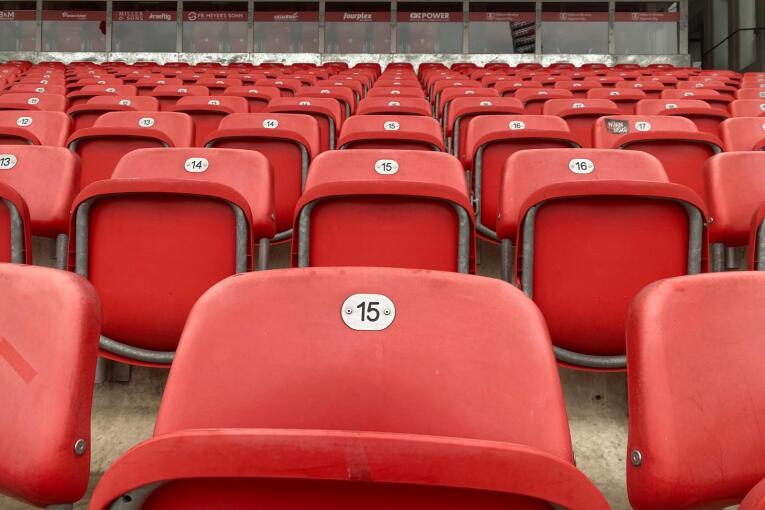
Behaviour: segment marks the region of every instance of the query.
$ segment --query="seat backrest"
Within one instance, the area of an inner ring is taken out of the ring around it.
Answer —
[[[729,106],[731,113],[733,117],[756,117],[765,116],[765,99],[740,99],[732,102]]]
[[[765,418],[765,408],[761,400],[752,396],[765,394],[765,380],[762,376],[765,350],[760,334],[765,328],[762,310],[765,305],[765,274],[757,272],[732,272],[671,279],[655,283],[642,291],[633,302],[627,323],[629,427],[627,473],[627,485],[630,502],[636,510],[720,508],[738,503],[765,475],[765,452],[760,424]]]
[[[571,91],[562,89],[540,88],[524,88],[517,90],[514,97],[522,102],[524,105],[525,114],[533,115],[536,114],[542,114],[543,107],[545,102],[551,99],[566,99],[575,97]]]
[[[320,132],[318,121],[309,115],[285,113],[251,113],[247,114],[230,114],[221,121],[219,128],[208,136],[203,145],[207,147],[246,149],[260,152],[268,158],[274,170],[274,182],[277,228],[280,235],[276,240],[281,240],[289,237],[292,224],[295,205],[302,191],[311,160],[320,153]]]
[[[612,116],[599,118],[594,127],[594,145],[598,148],[637,150],[650,153],[661,161],[671,182],[688,186],[705,199],[706,193],[703,177],[703,166],[707,159],[723,150],[723,144],[717,137],[705,132],[700,132],[692,120],[683,117],[660,115],[655,116],[643,115],[633,116]]]
[[[444,145],[440,127],[437,121],[431,117],[407,115],[387,115],[385,116],[353,116],[345,121],[341,130],[337,145],[339,149],[379,149],[383,148],[437,151],[444,151]]]
[[[374,97],[368,96],[360,101],[356,113],[358,115],[411,115],[432,116],[432,110],[430,103],[425,98],[409,97]]]
[[[31,84],[25,84],[13,84],[9,89],[10,92],[42,94],[49,94],[66,95],[67,91],[65,86],[61,85]]]
[[[90,128],[85,128],[74,132],[67,142],[68,147],[80,156],[82,163],[80,188],[97,180],[108,179],[122,156],[135,149],[161,147],[192,147],[194,139],[194,128],[192,118],[185,113],[167,112],[143,112],[122,111],[106,113],[100,116]]]
[[[592,133],[594,124],[598,117],[606,115],[619,115],[621,112],[615,103],[607,99],[587,99],[575,98],[573,99],[553,99],[545,102],[542,112],[545,115],[557,116],[566,120],[570,130],[578,137],[583,147],[592,147],[593,141]]]
[[[177,103],[179,98],[190,96],[206,96],[210,95],[208,88],[200,85],[188,85],[179,84],[175,85],[162,85],[155,87],[144,94],[158,99],[160,106],[160,110],[164,110]]]
[[[732,97],[722,95],[718,91],[710,89],[667,89],[661,92],[661,99],[693,99],[706,101],[711,106],[722,110],[728,113],[728,104],[733,101]]]
[[[622,114],[631,115],[635,113],[635,109],[637,102],[646,98],[646,93],[640,89],[621,89],[606,87],[590,89],[587,93],[587,98],[594,99],[608,99],[615,103],[620,110]]]
[[[80,192],[73,208],[73,234],[70,238],[70,266],[93,283],[101,298],[103,309],[102,334],[117,343],[102,343],[102,354],[131,364],[164,365],[170,363],[188,311],[199,296],[213,284],[227,276],[253,269],[252,242],[275,235],[272,170],[265,157],[252,151],[210,150],[195,148],[133,150],[118,162],[111,179],[91,184]]]
[[[343,110],[339,102],[333,98],[314,98],[280,97],[271,100],[263,112],[270,113],[289,113],[310,115],[317,121],[320,133],[320,152],[336,149],[336,141],[343,122]]]
[[[0,445],[0,492],[38,506],[73,504],[85,495],[90,473],[90,432],[91,408],[100,324],[99,300],[89,283],[78,276],[49,268],[0,264],[0,355],[4,360],[0,365],[0,403],[7,411],[0,416],[0,430],[5,440]]]
[[[276,87],[256,86],[235,86],[226,88],[223,92],[223,96],[234,96],[243,97],[248,101],[250,113],[255,113],[263,111],[270,100],[281,97],[281,91]]]
[[[56,94],[17,93],[13,92],[0,95],[0,110],[36,110],[66,112],[67,107],[67,99],[64,95]]]
[[[353,90],[348,87],[342,86],[315,86],[311,87],[303,87],[296,91],[295,97],[326,97],[333,98],[341,102],[344,106],[346,119],[355,113],[357,104],[356,97]]]
[[[728,246],[745,246],[748,241],[753,215],[765,200],[765,175],[762,171],[762,166],[765,162],[765,152],[731,152],[716,155],[708,160],[704,170],[707,187],[707,199],[710,215],[714,220],[709,227],[710,243],[720,242]]]
[[[765,100],[765,87],[759,87],[757,88],[745,88],[739,89],[736,93],[736,98],[740,100],[744,99],[744,100],[748,99]]]
[[[704,214],[701,199],[689,189],[669,182],[659,161],[649,155],[607,150],[570,149],[548,149],[515,153],[507,161],[501,181],[497,234],[503,242],[503,274],[513,282],[519,277],[521,287],[538,305],[547,319],[559,361],[569,365],[599,369],[623,369],[625,364],[624,321],[630,299],[646,284],[663,278],[700,272]],[[516,253],[520,255],[517,267],[511,265]]]
[[[23,199],[28,209],[30,220],[28,227],[35,236],[54,237],[68,232],[69,209],[78,189],[80,174],[80,162],[72,152],[62,147],[25,146],[16,145],[0,147],[0,182],[13,188]]]
[[[647,99],[639,102],[635,110],[637,115],[667,115],[682,116],[689,119],[694,122],[699,131],[708,133],[714,136],[719,136],[719,126],[721,122],[729,117],[729,114],[717,108],[712,108],[710,104],[704,101],[695,99]]]
[[[0,110],[0,145],[40,145],[58,147],[64,146],[72,128],[72,121],[66,113],[49,111],[26,111]]]
[[[469,201],[463,169],[456,158],[445,154],[416,151],[367,150],[329,151],[316,158],[309,171],[304,193],[296,207],[293,243],[293,263],[298,266],[374,266],[403,267],[465,272],[474,271],[474,242],[472,208]],[[370,222],[378,226],[369,229]]]
[[[720,125],[720,131],[723,142],[727,151],[733,152],[740,151],[759,151],[765,149],[765,119],[758,117],[735,117],[723,121]]]
[[[98,117],[110,111],[140,111],[153,112],[159,110],[159,103],[157,99],[153,97],[143,96],[123,96],[110,94],[90,97],[83,103],[70,107],[67,113],[73,119],[73,127],[72,131],[92,126]]]
[[[208,135],[218,128],[222,118],[233,113],[249,113],[249,106],[247,100],[241,97],[227,96],[188,96],[180,98],[174,105],[165,108],[165,111],[179,112],[189,114],[193,120],[195,136],[193,146],[202,147]]]
[[[386,86],[375,86],[369,90],[367,97],[383,97],[394,96],[403,97],[424,98],[424,91],[419,87],[408,87]]]

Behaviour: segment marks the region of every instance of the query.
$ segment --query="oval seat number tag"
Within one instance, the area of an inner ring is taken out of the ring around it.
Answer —
[[[376,160],[374,168],[376,173],[383,175],[392,175],[398,172],[399,168],[399,164],[394,160]]]
[[[185,161],[184,166],[185,170],[191,173],[201,173],[207,170],[209,166],[209,162],[206,158],[198,157],[193,157],[195,158],[190,158]]]
[[[586,159],[572,159],[569,163],[569,168],[573,173],[578,174],[588,174],[594,171],[595,167],[593,161]]]
[[[25,116],[23,116],[18,118],[16,122],[17,126],[22,127],[27,127],[33,124],[33,120],[31,117]]]
[[[263,129],[264,128],[269,129],[273,129],[278,128],[279,124],[278,120],[274,119],[267,119],[262,122]]]
[[[639,131],[645,132],[646,131],[650,131],[652,126],[649,122],[644,121],[640,121],[635,123],[635,128]]]
[[[127,99],[123,99],[119,101],[119,105],[124,106],[129,106],[131,105],[131,101]]]
[[[398,122],[394,121],[386,121],[383,126],[385,131],[396,131],[400,129],[400,126]]]
[[[15,167],[17,163],[17,159],[15,155],[11,154],[0,154],[0,170],[9,170]]]
[[[389,103],[388,101],[388,106],[395,107],[396,107],[400,106],[400,102],[396,101],[390,101]]]
[[[35,105],[39,104],[40,100],[38,97],[32,97],[27,100],[27,104],[31,105]]]
[[[511,121],[509,124],[509,129],[512,130],[523,130],[527,127],[523,121]]]
[[[354,294],[347,298],[343,304],[341,310],[341,316],[344,323],[350,328],[357,331],[380,331],[385,329],[391,325],[395,318],[395,307],[392,301],[386,296],[379,294]]]
[[[145,128],[149,128],[155,125],[155,119],[148,117],[144,117],[146,118],[140,118],[138,122],[139,127]]]

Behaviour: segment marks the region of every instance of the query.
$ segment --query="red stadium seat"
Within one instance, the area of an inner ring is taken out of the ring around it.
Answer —
[[[224,96],[230,96],[243,97],[248,101],[250,113],[257,113],[263,111],[269,102],[273,99],[281,97],[281,93],[279,89],[275,87],[269,87],[239,86],[237,87],[228,87],[223,93]]]
[[[617,107],[623,115],[634,115],[637,103],[647,97],[646,93],[640,89],[619,89],[602,87],[604,88],[595,88],[588,91],[587,98],[592,99],[608,99],[615,103]]]
[[[51,85],[33,84],[17,84],[13,85],[9,88],[9,92],[16,93],[45,94],[67,95],[67,91],[66,87],[62,85]]]
[[[321,80],[316,83],[314,87],[308,87],[312,89],[315,88],[323,89],[340,87],[343,88],[350,89],[353,94],[355,105],[359,102],[364,95],[364,86],[362,82],[349,76],[344,77],[340,76],[336,76],[329,80]]]
[[[765,475],[761,423],[765,416],[762,402],[756,397],[765,393],[765,380],[762,376],[765,347],[759,335],[765,328],[762,311],[765,304],[765,274],[737,272],[668,279],[649,286],[634,300],[627,323],[629,432],[628,443],[627,487],[630,503],[635,510],[723,508],[739,502]]]
[[[183,81],[179,78],[166,78],[163,76],[156,77],[140,78],[134,83],[138,91],[138,95],[150,95],[148,93],[161,86],[163,87],[174,88],[183,87]]]
[[[517,91],[514,97],[520,101],[524,106],[524,113],[528,115],[541,115],[545,102],[551,99],[564,99],[573,98],[573,92],[561,89],[529,88],[524,88]]]
[[[366,97],[360,101],[356,113],[358,115],[409,115],[432,116],[432,109],[430,103],[423,98],[407,97]]]
[[[230,87],[236,87],[243,86],[242,80],[234,78],[201,78],[194,84],[197,85],[206,87],[209,91],[210,95],[222,95],[225,90]]]
[[[703,101],[691,99],[672,100],[662,99],[646,99],[638,103],[635,111],[637,115],[660,115],[681,116],[693,121],[699,131],[708,133],[714,136],[718,136],[720,123],[729,118],[728,114],[716,108],[712,108],[709,104]]]
[[[344,120],[348,118],[355,113],[357,104],[353,90],[347,87],[340,86],[334,87],[323,87],[303,87],[296,92],[295,97],[311,97],[318,98],[322,97],[335,99],[340,102],[344,110]]]
[[[301,194],[311,160],[320,153],[320,133],[318,122],[310,115],[276,113],[259,113],[257,114],[233,114],[224,118],[217,131],[210,134],[205,142],[204,147],[245,149],[259,152],[267,157],[271,164],[274,174],[274,188],[277,234],[274,240],[281,241],[290,238],[294,208]]]
[[[634,295],[648,283],[672,276],[697,273],[701,270],[704,221],[703,203],[692,190],[669,182],[659,161],[649,155],[620,151],[576,149],[547,149],[515,153],[506,163],[500,189],[497,235],[502,242],[502,275],[507,281],[517,282],[527,295],[532,296],[547,320],[558,360],[566,365],[588,369],[623,369],[625,365],[624,323],[629,303]]]
[[[439,151],[445,150],[440,127],[437,121],[431,117],[404,115],[390,115],[386,116],[354,116],[344,121],[337,144],[338,149],[397,149]]]
[[[67,96],[70,108],[76,105],[85,104],[90,98],[99,96],[110,95],[133,96],[137,96],[137,90],[134,86],[126,85],[86,85],[76,91],[70,92]]]
[[[314,268],[309,270],[271,271],[230,278],[206,294],[192,311],[164,395],[153,437],[117,460],[98,483],[90,509],[107,510],[112,503],[141,495],[144,509],[247,508],[255,501],[269,508],[397,509],[434,508],[453,510],[471,508],[533,510],[558,506],[573,510],[607,510],[609,505],[592,483],[574,467],[566,412],[544,322],[530,302],[512,288],[494,280],[443,273],[381,268]],[[379,312],[389,327],[366,326]],[[490,326],[476,329],[472,322],[477,315]],[[283,378],[285,366],[297,377]],[[243,399],[241,387],[249,388]]]
[[[554,89],[563,89],[571,91],[573,93],[575,98],[583,99],[587,98],[588,91],[594,89],[602,88],[603,86],[599,81],[580,81],[560,80],[555,83]]]
[[[661,99],[691,99],[702,100],[710,104],[713,108],[717,108],[727,113],[729,110],[728,106],[733,100],[731,97],[722,95],[717,91],[709,89],[691,89],[683,90],[670,89],[662,91]]]
[[[765,100],[765,87],[761,88],[755,89],[748,89],[742,88],[736,92],[736,99],[742,100],[747,100],[751,99],[758,100]]]
[[[304,193],[296,207],[293,244],[293,262],[297,267],[318,266],[374,266],[414,268],[466,272],[475,272],[475,245],[472,209],[466,188],[463,169],[456,158],[443,154],[419,154],[423,151],[352,150],[326,153],[315,160],[308,174]]]
[[[0,404],[7,412],[0,414],[0,432],[5,439],[0,445],[0,492],[38,507],[68,508],[86,494],[90,473],[91,411],[100,321],[99,304],[93,288],[82,278],[49,268],[0,264],[0,328],[3,332],[0,342],[0,355],[4,360],[0,365]]]
[[[419,86],[411,87],[383,86],[376,86],[368,91],[367,97],[386,97],[391,96],[417,98],[424,98],[425,96],[423,91]]]
[[[77,105],[70,108],[67,113],[72,119],[74,123],[74,130],[91,127],[99,117],[105,113],[117,111],[134,111],[155,112],[159,110],[159,103],[156,98],[145,96],[126,96],[106,95],[104,96],[95,96],[88,99],[86,103]]]
[[[17,146],[0,147],[0,183],[11,187],[23,200],[28,212],[28,221],[24,226],[32,235],[53,238],[57,240],[56,257],[60,269],[65,268],[67,239],[70,207],[78,189],[80,174],[80,163],[77,157],[67,149],[61,147]]]
[[[513,96],[518,90],[528,88],[539,89],[543,88],[542,83],[538,81],[512,79],[509,77],[503,80],[497,80],[493,85],[493,86],[500,96]],[[489,86],[488,83],[482,83],[485,86]]]
[[[27,264],[32,262],[30,221],[27,206],[21,195],[9,185],[0,182],[0,263],[10,263]],[[0,171],[15,165],[15,160],[6,154],[0,154]]]
[[[444,136],[447,140],[452,154],[458,156],[465,153],[465,135],[471,120],[477,116],[488,115],[522,114],[524,110],[519,100],[508,97],[458,97],[451,101],[447,114],[442,120]]]
[[[226,96],[187,96],[179,99],[175,105],[167,107],[165,111],[184,113],[188,114],[193,120],[195,133],[194,146],[202,147],[208,135],[217,129],[222,119],[229,114],[238,113],[248,113],[249,107],[246,99],[240,97]]]
[[[452,87],[444,89],[440,94],[437,106],[437,118],[442,120],[448,116],[448,112],[450,105],[456,98],[465,97],[486,97],[490,98],[499,96],[496,89],[476,87]]]
[[[758,151],[765,150],[765,119],[757,117],[735,117],[727,120],[721,123],[720,128],[721,135],[726,150],[731,152],[742,151]]]
[[[109,179],[119,160],[126,154],[136,149],[162,147],[191,147],[193,143],[193,121],[188,115],[174,112],[110,112],[99,117],[92,127],[75,131],[67,141],[67,146],[81,158],[82,164],[79,189],[97,180]]]
[[[498,200],[502,175],[506,160],[518,151],[533,149],[564,148],[576,148],[581,146],[579,139],[572,133],[564,120],[554,116],[504,115],[477,116],[471,120],[466,131],[465,151],[461,154],[460,158],[465,168],[471,172],[470,178],[476,205],[476,228],[479,233],[489,239],[496,240],[495,234],[498,208]]]
[[[70,245],[70,267],[93,283],[101,299],[103,314],[101,356],[118,361],[147,366],[166,366],[171,363],[187,314],[197,298],[210,287],[227,276],[253,269],[252,243],[258,242],[261,248],[258,265],[264,270],[267,259],[268,240],[275,232],[271,167],[265,157],[250,151],[187,149],[149,149],[131,152],[120,160],[111,179],[93,183],[79,193],[72,210],[72,233]]]
[[[65,113],[49,111],[20,111],[6,110],[0,112],[0,145],[40,145],[56,147],[64,147],[72,128],[72,121]]]
[[[264,111],[268,113],[290,113],[310,115],[317,121],[320,133],[320,152],[335,149],[337,137],[342,126],[343,116],[340,104],[337,100],[330,98],[308,98],[287,97],[283,98],[276,98],[271,101]]]
[[[170,107],[176,104],[179,99],[183,97],[192,97],[209,96],[209,91],[206,87],[195,85],[184,86],[170,85],[163,85],[156,87],[145,95],[156,98],[159,102],[160,110],[166,110]]]
[[[639,89],[645,92],[648,98],[653,98],[657,99],[663,97],[662,93],[666,88],[661,82],[653,81],[623,81],[615,83],[615,88],[620,89]]]
[[[720,93],[722,95],[734,99],[737,88],[732,86],[727,85],[721,81],[685,81],[677,84],[677,90],[694,90],[705,89],[714,90]]]
[[[20,93],[5,93],[0,96],[0,110],[31,110],[50,111],[65,112],[67,108],[67,100],[64,95],[50,94]]]
[[[438,80],[433,83],[430,89],[429,97],[432,103],[436,105],[441,105],[441,94],[446,90],[452,88],[466,88],[479,89],[483,87],[480,82],[474,80],[462,79],[445,79],[443,80]]]
[[[732,117],[765,117],[765,99],[739,99],[730,103],[729,107]]]
[[[762,171],[762,166],[765,162],[765,152],[733,152],[716,155],[708,160],[704,170],[710,216],[715,219],[709,226],[709,241],[711,245],[711,271],[725,271],[725,247],[733,247],[746,246],[749,240],[752,219],[758,209],[765,201],[765,175]]]
[[[254,86],[259,87],[264,86],[279,88],[282,97],[293,97],[298,89],[300,89],[303,85],[300,80],[286,78],[280,79],[266,78],[264,79],[260,79],[256,81]]]
[[[577,138],[583,147],[593,147],[593,127],[598,118],[608,115],[619,115],[620,111],[616,104],[607,99],[556,99],[547,101],[544,105],[542,114],[560,117],[566,121],[571,131]]]
[[[681,184],[692,189],[705,201],[706,195],[703,174],[703,166],[710,157],[723,151],[723,144],[717,137],[699,131],[691,120],[682,117],[670,116],[637,116],[603,117],[596,122],[594,133],[595,148],[635,150],[647,152],[660,160],[671,182]]]

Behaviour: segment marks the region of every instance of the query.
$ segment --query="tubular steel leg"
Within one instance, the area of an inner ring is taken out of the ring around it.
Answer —
[[[710,268],[711,272],[723,272],[725,267],[725,246],[721,243],[714,243],[711,245],[710,256]]]
[[[515,254],[515,250],[512,241],[508,239],[502,239],[501,244],[501,279],[511,284],[515,285],[514,276]]]
[[[56,238],[55,250],[56,250],[55,256],[56,264],[56,268],[63,270],[65,270],[67,266],[68,235],[64,234],[59,234]]]
[[[258,270],[267,270],[269,265],[270,244],[268,239],[263,238],[259,240],[258,249]]]

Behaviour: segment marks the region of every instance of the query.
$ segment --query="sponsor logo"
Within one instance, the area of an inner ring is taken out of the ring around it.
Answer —
[[[299,12],[293,12],[295,13],[287,14],[280,14],[274,15],[274,21],[297,21],[299,18]]]
[[[87,20],[87,14],[83,12],[74,12],[62,11],[61,14],[62,19]]]
[[[449,21],[450,19],[451,13],[447,12],[412,12],[408,14],[411,21]]]
[[[343,21],[372,21],[373,17],[371,13],[361,12],[344,12],[342,17]]]

